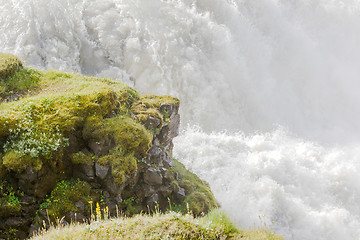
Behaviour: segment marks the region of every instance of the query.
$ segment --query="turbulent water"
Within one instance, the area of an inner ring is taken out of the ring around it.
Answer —
[[[175,141],[174,155],[209,183],[222,207],[240,227],[267,226],[286,239],[303,240],[351,240],[360,239],[360,82],[360,0],[115,0],[0,0],[0,51],[16,54],[32,66],[110,77],[125,81],[145,93],[168,94],[181,98],[182,133]]]

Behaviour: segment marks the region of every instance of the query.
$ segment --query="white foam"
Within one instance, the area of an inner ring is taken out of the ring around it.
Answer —
[[[175,140],[174,156],[179,159],[190,169],[209,182],[212,189],[223,208],[240,226],[249,227],[260,227],[266,225],[287,239],[359,239],[360,233],[360,208],[358,204],[360,197],[359,175],[360,165],[358,158],[360,151],[360,147],[338,148],[326,148],[314,143],[295,138],[283,130],[279,130],[265,134],[257,134],[249,136],[242,134],[216,133],[208,134],[198,129],[189,128]]]

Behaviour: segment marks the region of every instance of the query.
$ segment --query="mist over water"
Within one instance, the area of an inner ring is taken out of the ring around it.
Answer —
[[[0,0],[0,51],[14,53],[31,66],[116,78],[135,86],[140,92],[173,95],[181,98],[182,133],[175,141],[174,156],[208,182],[223,208],[239,226],[248,227],[266,225],[287,239],[360,239],[360,147],[359,143],[360,129],[360,46],[360,2],[355,0],[209,0],[41,0]]]
[[[358,203],[360,196],[360,177],[358,173],[360,166],[359,160],[360,146],[350,146],[338,148],[326,148],[318,144],[293,137],[283,130],[279,130],[269,133],[251,135],[222,133],[216,133],[208,134],[196,128],[189,128],[175,142],[175,156],[180,159],[200,176],[208,181],[222,207],[239,226],[250,227],[266,225],[287,239],[359,239],[360,233],[360,224],[359,219],[360,207]]]

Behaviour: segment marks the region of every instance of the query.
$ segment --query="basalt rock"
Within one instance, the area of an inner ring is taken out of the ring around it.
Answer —
[[[97,177],[103,180],[103,178],[104,180],[109,171],[109,166],[102,166],[96,163],[95,162],[95,167],[96,175]]]
[[[162,184],[162,180],[163,178],[161,174],[161,171],[156,169],[152,167],[150,167],[144,174],[144,182],[152,186],[160,185]]]
[[[171,206],[180,211],[187,212],[187,204],[195,215],[205,212],[217,204],[208,186],[195,175],[186,170],[182,164],[172,158],[173,138],[178,135],[180,122],[179,109],[179,99],[167,96],[140,95],[133,89],[120,82],[52,71],[44,72],[24,67],[10,55],[6,66],[0,61],[0,78],[15,81],[31,81],[28,89],[15,89],[11,85],[12,93],[19,95],[15,99],[7,91],[7,82],[3,81],[0,96],[7,100],[1,102],[0,123],[0,238],[23,238],[37,231],[42,227],[47,227],[61,219],[61,225],[76,221],[85,222],[95,218],[99,219],[106,214],[115,217],[122,213],[129,215],[157,210],[166,211]]]

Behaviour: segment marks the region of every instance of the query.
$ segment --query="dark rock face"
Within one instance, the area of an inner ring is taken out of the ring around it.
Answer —
[[[95,170],[96,176],[95,180],[101,184],[101,190],[107,192],[103,195],[108,205],[114,203],[123,206],[122,210],[125,212],[128,205],[136,205],[141,210],[145,212],[157,205],[164,210],[168,208],[168,199],[171,195],[173,199],[181,199],[176,195],[179,195],[170,184],[175,177],[169,173],[170,168],[174,166],[174,163],[170,156],[172,149],[172,138],[178,135],[179,121],[178,107],[170,104],[162,106],[163,111],[168,111],[169,121],[160,128],[159,133],[154,135],[151,148],[148,151],[142,162],[138,162],[138,168],[136,172],[126,176],[124,182],[119,185],[115,184],[113,176],[110,169],[103,168],[95,163]],[[150,127],[156,127],[160,126],[161,122],[149,117]],[[184,189],[180,194],[185,195]],[[131,204],[127,202],[131,199]]]
[[[74,172],[74,176],[75,178],[84,179],[84,180],[89,182],[90,181],[94,181],[95,177],[95,172],[93,166],[92,166],[88,164],[80,164],[76,170]]]
[[[162,121],[158,118],[151,116],[149,116],[145,123],[144,123],[147,128],[156,128],[160,126],[161,122]]]

